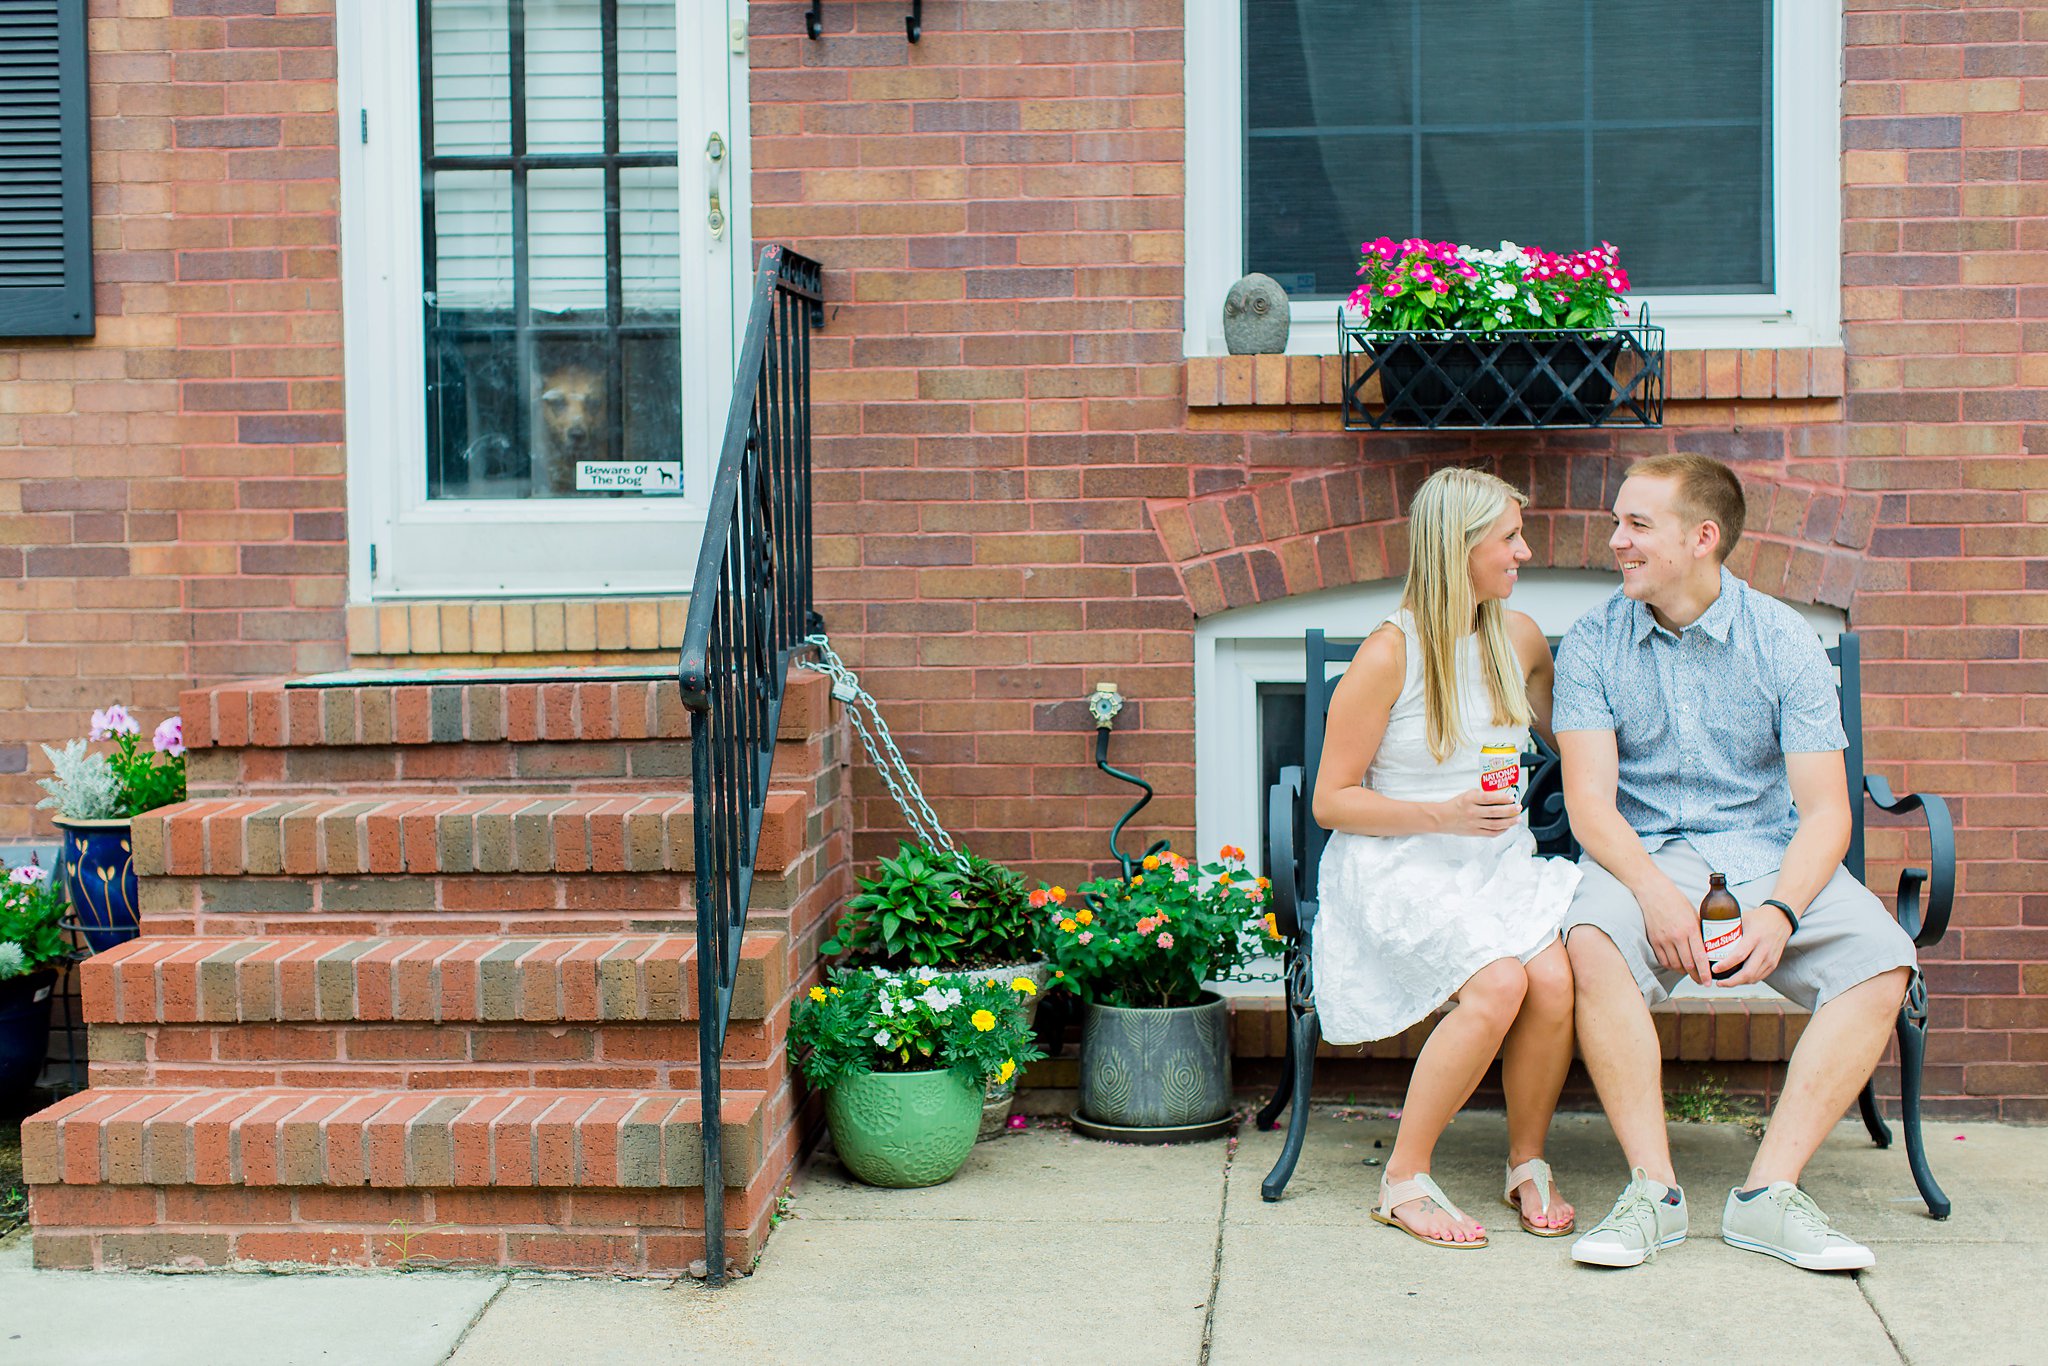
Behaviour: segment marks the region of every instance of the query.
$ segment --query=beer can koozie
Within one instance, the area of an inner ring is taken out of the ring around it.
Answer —
[[[1481,764],[1480,785],[1483,792],[1512,791],[1518,787],[1521,770],[1520,751],[1514,747],[1502,745],[1488,745],[1481,749]]]

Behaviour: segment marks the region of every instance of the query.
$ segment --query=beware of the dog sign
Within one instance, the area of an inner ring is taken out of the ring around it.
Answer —
[[[576,491],[621,491],[648,494],[681,493],[682,466],[680,462],[662,461],[581,461],[576,464]]]

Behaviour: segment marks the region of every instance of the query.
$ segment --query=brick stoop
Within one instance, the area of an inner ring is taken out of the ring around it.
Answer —
[[[696,1096],[578,1088],[437,1092],[332,1092],[301,1089],[158,1090],[94,1087],[34,1116],[23,1125],[23,1175],[35,1192],[35,1262],[40,1267],[110,1267],[276,1261],[381,1264],[415,1261],[627,1272],[673,1271],[702,1256],[702,1115]],[[754,1092],[726,1092],[721,1132],[727,1183],[728,1256],[752,1259],[794,1155],[793,1134],[771,1151],[766,1097]]]
[[[488,677],[300,688],[280,679],[185,696],[192,799],[133,822],[144,937],[83,964],[80,989],[91,1034],[91,1087],[23,1125],[37,1265],[95,1267],[261,1262],[439,1263],[673,1274],[703,1256],[694,847],[686,723],[673,680],[497,681]],[[799,671],[789,679],[720,1077],[723,1091],[728,1260],[747,1265],[761,1250],[776,1198],[808,1138],[783,1052],[793,999],[813,978],[826,918],[851,887],[847,727],[822,676]]]

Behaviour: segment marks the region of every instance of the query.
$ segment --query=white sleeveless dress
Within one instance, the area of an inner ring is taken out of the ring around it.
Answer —
[[[1581,873],[1571,860],[1539,857],[1525,821],[1497,836],[1425,835],[1383,837],[1333,833],[1321,858],[1313,949],[1314,990],[1323,1037],[1334,1043],[1357,1043],[1389,1037],[1430,1015],[1485,964],[1508,956],[1527,962],[1556,940]],[[1528,727],[1494,724],[1475,633],[1461,643],[1458,669],[1467,742],[1444,764],[1435,763],[1427,744],[1422,652],[1411,615],[1404,610],[1388,618],[1406,637],[1406,676],[1363,786],[1394,799],[1441,801],[1478,786],[1482,745],[1525,746]]]

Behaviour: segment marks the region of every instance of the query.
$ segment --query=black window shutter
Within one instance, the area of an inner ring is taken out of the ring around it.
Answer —
[[[0,337],[90,336],[94,329],[92,282],[87,66],[86,0],[0,0]]]

